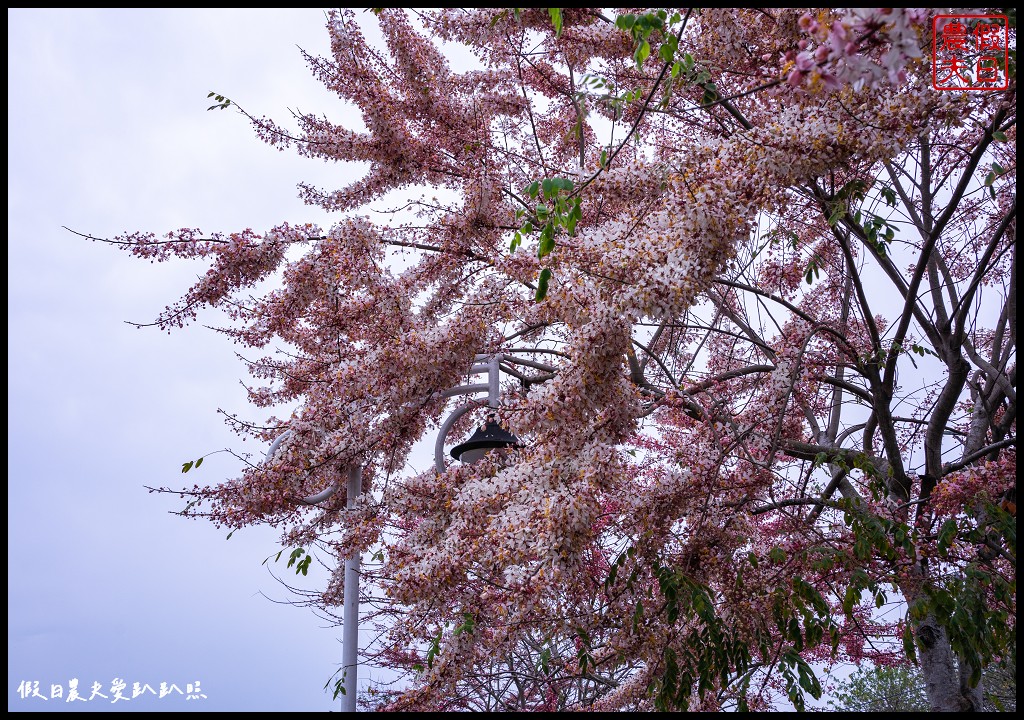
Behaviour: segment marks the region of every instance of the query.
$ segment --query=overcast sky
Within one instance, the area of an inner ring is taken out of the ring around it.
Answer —
[[[318,10],[8,10],[8,470],[8,706],[10,710],[337,710],[323,686],[341,662],[340,628],[329,628],[309,610],[288,605],[291,596],[261,563],[280,549],[277,531],[260,528],[234,533],[171,515],[185,501],[146,492],[145,487],[211,483],[235,475],[239,462],[224,453],[208,457],[200,469],[181,476],[181,463],[227,446],[240,447],[216,410],[247,413],[241,381],[248,378],[230,343],[199,326],[169,335],[152,328],[137,330],[124,321],[149,322],[188,287],[201,267],[184,263],[149,264],[63,229],[107,237],[127,231],[266,229],[283,221],[332,223],[296,199],[300,179],[335,189],[352,180],[352,169],[305,160],[263,145],[234,110],[207,112],[209,91],[221,92],[253,113],[288,121],[290,108],[342,117],[343,105],[312,78],[296,46],[324,55],[328,47],[324,13]],[[87,699],[95,682],[104,697],[67,703],[72,679]],[[326,572],[313,566],[306,585],[322,587]],[[183,691],[158,698],[161,682]],[[112,686],[118,679],[127,685],[119,701]],[[275,566],[290,582],[296,577],[280,563]],[[134,682],[145,694],[131,700]]]

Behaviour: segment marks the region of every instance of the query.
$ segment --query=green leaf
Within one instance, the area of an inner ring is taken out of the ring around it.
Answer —
[[[1003,132],[999,131],[995,131],[992,135],[993,139],[999,142],[1008,142],[1007,136]]]
[[[904,651],[909,660],[916,660],[916,646],[913,634],[912,627],[909,623],[904,626],[902,637]]]
[[[562,10],[559,8],[549,8],[548,10],[556,33],[556,37],[560,37],[563,25]]]
[[[463,613],[464,622],[454,630],[454,635],[459,635],[463,633],[473,634],[475,627],[475,621],[471,613],[467,612]]]
[[[542,258],[549,254],[554,250],[555,242],[553,235],[553,225],[549,223],[541,232],[540,240],[538,246],[538,258]]]
[[[640,43],[640,44],[634,54],[634,58],[636,62],[637,68],[641,67],[644,62],[649,57],[651,50],[649,42],[645,40]]]
[[[187,473],[193,467],[194,463],[194,461],[188,461],[190,462],[183,463],[181,472],[183,473]]]
[[[820,272],[817,258],[812,258],[809,263],[804,275],[805,281],[809,284],[813,284],[814,279],[820,277]]]
[[[940,552],[945,553],[948,549],[953,540],[957,536],[958,527],[955,520],[950,519],[945,521],[938,534],[937,542]]]
[[[440,644],[441,634],[440,632],[432,639],[432,643],[427,654],[427,664],[428,668],[432,668],[434,657],[440,653]]]
[[[828,219],[828,223],[831,227],[835,227],[838,222],[842,219],[846,211],[845,206],[844,208],[840,202],[832,211]]]
[[[566,231],[570,236],[574,236],[576,231],[576,227],[578,222],[578,218],[571,214],[566,222]]]
[[[600,158],[599,164],[602,169],[608,167],[608,154],[606,150],[602,150]]]
[[[552,274],[550,268],[544,268],[541,272],[539,277],[535,300],[540,301],[545,298],[548,290],[548,284]]]
[[[194,467],[197,469],[199,468],[203,461],[202,457],[195,461],[195,463]]]
[[[628,31],[632,29],[636,21],[636,16],[632,14],[626,14],[616,18],[616,26],[623,30]]]
[[[222,95],[212,92],[207,96],[209,97],[213,96],[218,103],[218,104],[211,106],[207,109],[208,111],[217,108],[221,109],[225,109],[232,104],[230,100]]]
[[[291,552],[287,566],[289,568],[293,566],[296,562],[305,552],[303,548],[297,548]]]
[[[847,617],[852,616],[852,609],[859,599],[859,593],[855,587],[851,586],[846,589],[842,605],[843,612]]]
[[[871,547],[870,539],[862,535],[858,535],[854,542],[854,548],[853,548],[855,557],[860,560],[866,560],[870,557]]]
[[[822,689],[819,682],[814,674],[812,669],[801,659],[799,667],[800,681],[800,686],[815,699],[820,699],[822,693]]]
[[[606,589],[609,587],[614,585],[616,580],[618,569],[619,566],[613,564],[610,568],[608,577],[605,582]]]
[[[345,681],[347,676],[347,672],[342,672],[341,678],[340,678],[334,682],[334,690],[333,699],[336,700],[339,695],[345,695],[346,693],[344,686]],[[327,681],[324,686],[325,691],[330,686],[335,675],[337,675],[337,671]]]
[[[970,676],[969,683],[972,688],[977,686],[981,679],[981,670],[980,665],[975,663],[972,668],[972,671]]]

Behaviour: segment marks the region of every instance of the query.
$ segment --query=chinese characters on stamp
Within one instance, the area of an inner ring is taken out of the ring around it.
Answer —
[[[1008,23],[1006,15],[936,15],[933,20],[932,77],[933,87],[938,90],[1002,90],[1008,87]]]

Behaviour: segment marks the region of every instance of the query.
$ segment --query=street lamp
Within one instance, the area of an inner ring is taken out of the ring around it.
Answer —
[[[343,690],[342,711],[356,712],[358,653],[358,617],[360,552],[354,551],[345,561],[342,654]],[[505,453],[509,447],[521,447],[518,438],[502,428],[491,414],[483,428],[478,428],[469,439],[451,450],[452,458],[467,464],[474,464],[493,449]],[[447,398],[483,392],[488,392],[488,407],[498,409],[501,354],[490,355],[476,355],[469,374],[488,374],[488,382],[462,385],[438,393],[434,396]],[[443,450],[444,440],[456,420],[479,405],[467,403],[450,414],[442,424],[435,443],[435,467],[440,474],[446,470]],[[361,464],[348,468],[346,510],[353,510],[361,490]],[[294,498],[293,502],[305,505],[315,505],[325,501],[337,492],[339,486],[333,485],[318,494],[303,498]],[[266,454],[267,462],[292,431],[287,430],[274,440]]]
[[[508,447],[519,447],[519,439],[499,425],[493,415],[490,415],[482,428],[478,428],[467,441],[453,448],[450,453],[453,458],[461,462],[472,465],[476,463],[491,451],[497,449],[504,454]]]

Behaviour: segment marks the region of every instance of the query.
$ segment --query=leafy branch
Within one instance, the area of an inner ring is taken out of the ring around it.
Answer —
[[[533,182],[522,191],[535,203],[532,214],[515,233],[510,245],[510,252],[514,252],[521,245],[523,236],[539,232],[538,258],[542,259],[553,252],[556,246],[556,236],[560,230],[573,237],[581,216],[581,197],[572,195],[575,185],[571,179],[556,177]],[[546,297],[548,286],[552,273],[550,268],[543,268],[540,274],[535,299],[539,302]],[[516,215],[517,220],[523,219],[527,211],[521,208]]]
[[[232,101],[224,96],[211,91],[208,95],[207,98],[213,97],[218,103],[209,107],[208,106],[207,110],[219,109],[223,110],[231,105]]]

